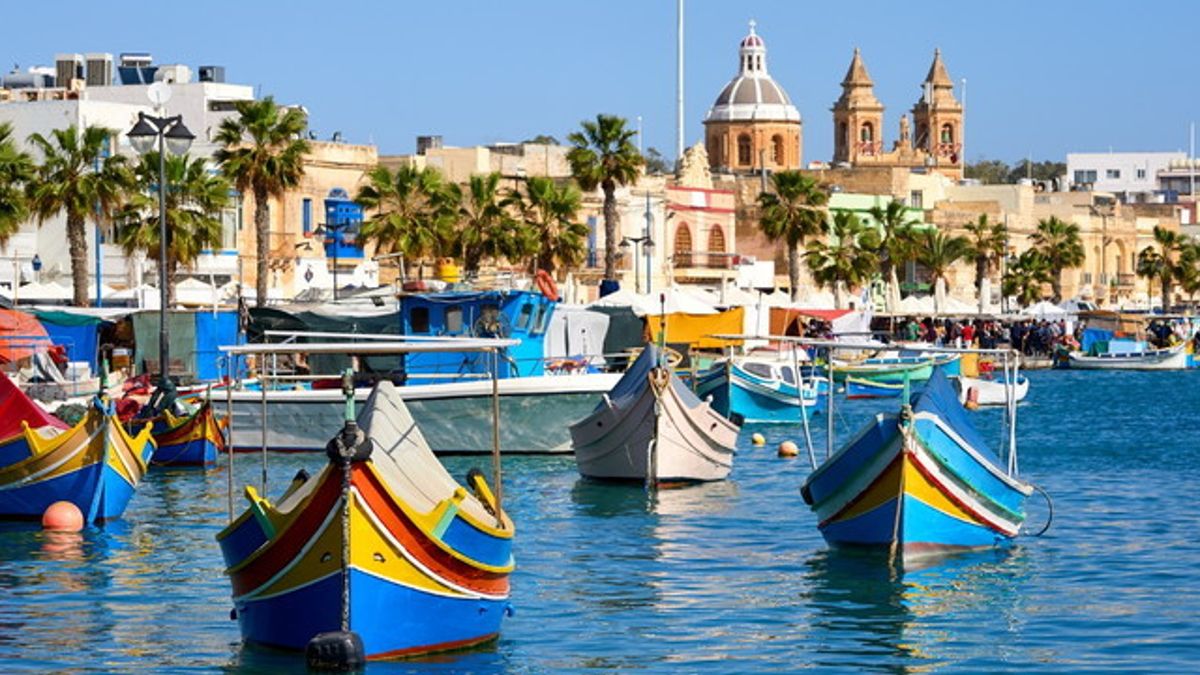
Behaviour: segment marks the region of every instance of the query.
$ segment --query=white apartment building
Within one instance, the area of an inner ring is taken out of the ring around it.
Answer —
[[[1186,152],[1109,152],[1105,153],[1067,153],[1067,175],[1069,190],[1088,190],[1113,193],[1124,203],[1141,203],[1162,201],[1161,187],[1158,180],[1159,172],[1168,169],[1171,164],[1187,158]]]

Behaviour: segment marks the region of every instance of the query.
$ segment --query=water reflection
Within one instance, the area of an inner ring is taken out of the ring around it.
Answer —
[[[885,551],[853,549],[825,549],[805,561],[807,589],[801,596],[815,610],[812,625],[817,665],[901,673],[930,671],[960,660],[961,655],[975,650],[963,644],[962,633],[954,626],[975,617],[1010,627],[1015,620],[1020,587],[1028,572],[1021,549],[997,549],[993,551],[924,559],[917,564],[902,565]]]

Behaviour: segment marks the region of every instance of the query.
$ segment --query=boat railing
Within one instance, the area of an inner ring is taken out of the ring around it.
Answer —
[[[388,341],[308,343],[264,343],[220,346],[220,351],[227,355],[226,363],[235,363],[238,356],[272,357],[281,355],[314,354],[341,355],[400,355],[418,353],[475,352],[490,355],[493,477],[497,527],[503,527],[502,503],[503,491],[500,458],[500,427],[499,366],[502,350],[519,344],[519,340],[504,338],[463,338],[428,340],[405,340],[401,338]],[[226,389],[226,421],[225,428],[228,465],[228,514],[231,523],[234,516],[234,496],[233,408],[232,386]],[[269,386],[269,375],[259,373],[262,384],[261,407],[261,454],[262,460],[261,493],[267,495],[267,456],[268,442],[267,393]],[[347,401],[347,418],[351,419],[353,408],[353,387],[348,382]],[[347,371],[347,377],[352,379],[352,371]]]

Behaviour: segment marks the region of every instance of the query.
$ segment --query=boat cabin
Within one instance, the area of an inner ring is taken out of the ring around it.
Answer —
[[[499,368],[500,378],[544,375],[544,338],[557,303],[539,293],[520,290],[488,290],[480,291],[411,294],[400,296],[402,334],[409,336],[442,336],[508,338],[520,339],[520,344],[504,350]],[[429,383],[450,381],[456,377],[490,374],[489,356],[484,353],[447,352],[437,353],[405,354],[404,370],[410,383]]]

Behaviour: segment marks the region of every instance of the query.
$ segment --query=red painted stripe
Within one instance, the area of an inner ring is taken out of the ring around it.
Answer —
[[[906,450],[905,454],[912,456],[914,465],[921,474],[932,484],[950,501],[973,517],[978,522],[997,532],[1007,536],[1014,536],[1014,533],[996,524],[994,518],[990,518],[969,506],[961,500],[952,492],[928,469],[918,457],[916,453]]]
[[[245,567],[230,575],[235,596],[243,595],[260,587],[294,560],[307,542],[315,536],[321,524],[337,502],[341,492],[341,473],[335,469],[328,472],[323,483],[318,486],[303,509],[277,538],[266,544],[267,548]]]
[[[492,633],[480,637],[442,643],[434,645],[422,646],[396,650],[375,654],[369,654],[365,657],[372,660],[383,660],[441,652],[463,649],[488,642],[497,638],[500,633]]]
[[[392,536],[423,565],[439,576],[452,583],[476,592],[492,595],[503,595],[509,592],[508,574],[482,570],[452,556],[427,537],[415,523],[389,498],[376,473],[357,463],[352,470],[352,483],[371,510]]]

